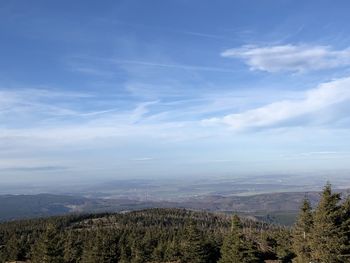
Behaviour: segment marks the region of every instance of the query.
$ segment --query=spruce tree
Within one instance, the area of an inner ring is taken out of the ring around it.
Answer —
[[[181,258],[181,248],[179,245],[178,241],[177,241],[174,239],[172,239],[172,240],[168,242],[167,247],[166,245],[164,256],[165,260],[169,261],[173,261],[177,260]]]
[[[77,234],[76,235],[73,231],[69,231],[65,238],[64,247],[64,262],[67,263],[74,263],[79,262],[81,261],[82,253],[82,241]]]
[[[56,225],[50,223],[47,225],[46,230],[41,236],[41,237],[37,243],[33,248],[32,259],[32,263],[63,263],[63,247],[62,240],[60,234]]]
[[[339,204],[340,198],[340,194],[336,193],[332,193],[331,186],[328,182],[322,193],[320,201],[315,211],[314,216],[314,224],[312,229],[311,246],[311,257],[314,261],[319,262],[335,263],[336,262],[343,262],[341,258],[341,251],[342,245],[340,224],[341,218],[341,210]]]
[[[5,257],[6,259],[11,261],[24,260],[25,258],[24,248],[23,247],[20,241],[20,237],[17,235],[15,234],[11,236],[7,242],[5,248]]]
[[[185,242],[184,246],[183,257],[184,262],[189,263],[205,263],[206,261],[206,256],[205,245],[202,234],[196,226],[194,222],[191,222],[186,228],[185,234],[186,236]]]
[[[239,217],[235,215],[232,220],[231,231],[225,238],[221,250],[221,257],[218,263],[248,263],[261,262],[258,257],[258,252],[254,243],[246,238],[243,234],[241,221],[240,221]]]
[[[118,243],[119,251],[120,249],[120,254],[119,263],[128,263],[130,262],[131,254],[131,250],[124,234],[120,239]]]
[[[343,245],[342,248],[342,257],[345,262],[346,260],[350,262],[350,196],[348,196],[342,206],[341,225],[341,236]]]
[[[295,257],[295,253],[293,252],[292,243],[292,236],[291,232],[280,229],[281,230],[276,231],[274,236],[276,239],[276,247],[274,250],[276,254],[278,260],[279,260],[284,263],[291,262],[291,260]],[[310,262],[308,261],[307,261],[305,262]]]
[[[142,245],[140,240],[136,238],[133,242],[131,246],[131,263],[141,263],[146,262],[147,258],[146,259],[145,251]]]
[[[92,233],[94,235],[90,235],[90,239],[88,240],[87,244],[84,248],[82,259],[82,263],[90,263],[101,262],[110,263],[118,261],[117,244],[110,232],[103,231],[102,229],[97,229],[96,232]]]
[[[163,243],[158,243],[156,247],[154,249],[152,253],[152,262],[160,262],[164,261],[164,254],[166,249]]]
[[[311,249],[310,245],[311,239],[311,233],[313,225],[313,221],[312,208],[308,199],[304,199],[302,206],[301,205],[300,211],[293,229],[293,248],[296,255],[296,262],[301,263],[310,262],[311,258]]]

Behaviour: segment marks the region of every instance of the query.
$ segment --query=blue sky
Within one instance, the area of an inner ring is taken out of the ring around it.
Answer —
[[[21,1],[0,1],[0,172],[3,182],[63,181],[88,179],[135,178],[222,176],[247,176],[259,174],[318,174],[345,174],[349,171],[350,151],[350,32],[348,11],[350,7],[349,1],[288,1],[284,0],[250,1],[187,1],[183,0],[167,1]]]

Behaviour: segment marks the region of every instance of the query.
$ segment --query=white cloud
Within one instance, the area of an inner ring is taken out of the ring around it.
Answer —
[[[254,128],[261,128],[268,127],[309,114],[315,113],[333,106],[340,103],[350,100],[350,77],[348,77],[321,84],[317,88],[306,91],[301,99],[292,99],[279,101],[257,108],[240,113],[230,114],[220,118],[207,119],[202,122],[205,124],[224,124],[229,126],[235,130],[242,130]]]
[[[248,45],[240,48],[228,49],[221,54],[223,57],[243,59],[246,64],[253,70],[258,70],[270,72],[278,72],[282,71],[297,72],[301,72],[335,68],[350,65],[350,48],[339,50],[335,50],[327,46],[292,45],[267,46],[261,47]]]

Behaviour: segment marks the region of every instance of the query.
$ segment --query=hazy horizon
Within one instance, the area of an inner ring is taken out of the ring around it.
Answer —
[[[350,150],[350,52],[349,3],[345,1],[282,1],[160,1],[58,1],[13,1],[0,2],[0,180],[7,185],[27,185],[86,182],[105,182],[122,179],[230,178],[275,175],[311,178],[319,178],[321,185],[326,180],[342,181],[349,174]]]

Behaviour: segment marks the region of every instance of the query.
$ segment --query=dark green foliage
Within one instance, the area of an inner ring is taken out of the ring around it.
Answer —
[[[31,259],[33,263],[59,263],[63,262],[63,246],[61,237],[58,228],[53,224],[48,224],[46,229],[44,233],[40,237],[33,247]]]
[[[185,227],[185,238],[183,248],[182,247],[183,253],[183,261],[189,263],[203,263],[207,262],[207,257],[205,248],[205,244],[204,237],[202,233],[197,227],[194,222],[190,222],[188,226]]]
[[[4,253],[9,260],[13,260],[13,261],[25,259],[25,248],[23,244],[24,240],[23,241],[23,236],[19,236],[13,233],[4,247]]]
[[[307,262],[311,262],[311,249],[310,245],[313,226],[313,221],[312,208],[309,201],[305,198],[301,207],[300,212],[294,227],[293,232],[293,247],[296,254],[296,262],[300,263]]]
[[[341,216],[341,222],[340,231],[342,235],[342,255],[348,255],[349,262],[350,260],[350,197],[348,197],[345,201],[342,207]]]
[[[64,262],[69,263],[73,263],[80,262],[80,261],[82,257],[82,239],[79,234],[74,231],[68,231],[66,235],[65,241],[64,244]]]
[[[246,235],[243,234],[243,227],[240,220],[237,216],[233,216],[232,220],[231,231],[227,235],[224,240],[223,245],[221,249],[221,258],[218,263],[248,263],[261,262],[261,259],[259,259],[258,250],[256,246],[253,241],[248,239]]]
[[[286,231],[280,230],[282,231],[277,231],[272,235],[275,239],[276,244],[274,250],[273,250],[277,258],[281,262],[285,263],[290,262],[295,256],[295,254],[293,250],[292,237],[292,233],[291,235],[290,231]]]
[[[302,207],[293,231],[293,245],[296,256],[295,262],[303,263],[306,262],[324,262],[331,263],[350,262],[350,231],[350,199],[348,198],[343,202],[339,193],[333,193],[329,182],[323,190],[319,204],[313,212],[309,203],[306,199]]]
[[[51,262],[74,263],[80,262],[85,263],[102,262],[136,263],[150,262],[154,263],[163,262],[213,263],[218,262],[223,239],[228,233],[237,232],[242,240],[239,249],[241,256],[245,258],[243,262],[259,262],[258,258],[263,256],[262,252],[258,250],[258,245],[261,231],[269,235],[270,231],[290,231],[263,223],[246,220],[241,221],[236,217],[240,225],[231,224],[228,216],[177,209],[151,209],[143,211],[133,212],[122,214],[108,214],[77,216],[66,216],[32,220],[17,221],[0,224],[0,241],[2,245],[0,252],[0,262],[11,260],[30,260],[35,263]],[[273,252],[271,256],[265,258],[277,258]],[[239,227],[237,231],[230,227]]]
[[[322,193],[321,199],[315,211],[314,216],[314,222],[312,230],[311,241],[311,257],[314,261],[319,262],[326,262],[330,263],[335,262],[343,262],[341,259],[341,249],[343,241],[340,231],[341,217],[341,208],[339,204],[340,199],[340,195],[336,193],[332,193],[330,184],[327,184],[324,189]]]
[[[82,258],[81,262],[87,263],[102,262],[111,263],[117,261],[119,255],[117,247],[117,243],[118,241],[115,233],[111,233],[106,229],[96,229],[98,230],[93,230],[87,233],[86,239],[85,246],[83,250]]]
[[[267,260],[276,260],[276,262],[296,262],[300,263],[313,262],[350,262],[350,198],[341,201],[339,194],[332,193],[330,185],[326,185],[322,194],[321,200],[314,212],[306,199],[303,203],[296,223],[293,229],[261,222],[257,222],[238,217],[191,211],[180,209],[152,209],[121,214],[72,215],[42,219],[15,221],[0,224],[0,262],[20,260],[35,263],[59,263],[162,263],[166,262],[179,263],[246,263],[263,262]]]

